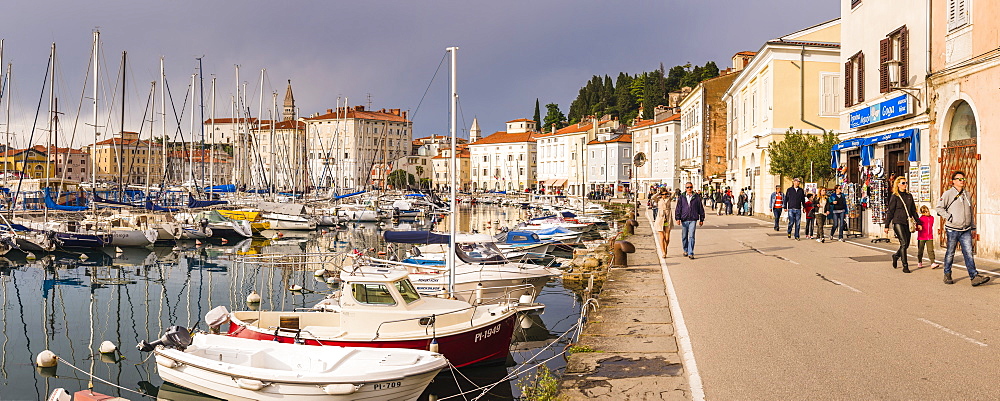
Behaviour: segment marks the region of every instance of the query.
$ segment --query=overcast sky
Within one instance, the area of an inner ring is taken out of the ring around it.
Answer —
[[[13,2],[4,6],[0,36],[6,40],[4,64],[13,63],[12,129],[24,136],[29,130],[39,99],[51,42],[58,44],[56,90],[63,116],[63,138],[69,137],[84,88],[93,31],[98,26],[103,36],[102,92],[113,91],[123,49],[128,52],[126,130],[138,130],[151,81],[158,80],[158,58],[164,55],[169,84],[176,108],[180,109],[199,55],[204,57],[206,107],[211,75],[218,77],[217,118],[230,117],[230,99],[235,91],[234,65],[241,65],[241,80],[247,82],[252,113],[257,114],[261,68],[266,68],[265,105],[274,90],[283,98],[286,79],[291,79],[300,113],[307,115],[333,108],[339,97],[349,97],[351,105],[366,105],[370,94],[372,107],[411,110],[415,137],[448,132],[448,78],[447,61],[432,84],[431,80],[448,46],[458,46],[458,79],[461,110],[459,125],[467,128],[476,115],[485,134],[504,129],[504,121],[531,116],[536,97],[543,105],[557,102],[566,114],[580,87],[594,74],[634,73],[691,62],[699,65],[711,60],[725,68],[736,51],[757,50],[765,40],[838,17],[837,1],[797,0],[525,1],[192,1],[66,1]],[[92,129],[80,127],[75,145],[92,141]],[[102,126],[111,113],[102,99]],[[44,143],[45,134],[36,130],[36,143]],[[417,112],[422,95],[430,83],[430,90]],[[80,118],[90,119],[90,111],[84,111]],[[44,128],[44,105],[39,125]],[[120,118],[114,110],[114,128]]]

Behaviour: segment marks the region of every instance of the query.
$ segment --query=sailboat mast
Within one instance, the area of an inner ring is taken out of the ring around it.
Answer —
[[[275,138],[276,124],[278,119],[277,116],[277,92],[272,92],[272,120],[270,125],[269,156],[269,171],[271,187],[272,201],[275,201],[275,189],[277,186],[275,173],[276,169],[275,147],[276,145]]]
[[[100,31],[94,30],[93,59],[94,68],[93,73],[93,114],[94,142],[93,149],[90,156],[92,161],[90,168],[91,172],[91,185],[92,193],[96,195],[97,185],[97,167],[98,163],[97,154],[97,145],[99,133],[98,116],[99,74],[99,69]],[[97,209],[94,200],[97,196],[93,196],[90,203],[93,211]]]
[[[195,185],[194,180],[194,165],[193,161],[194,143],[194,120],[195,108],[193,100],[193,96],[196,89],[197,79],[198,74],[192,74],[191,87],[191,95],[192,100],[191,105],[191,114],[189,120],[190,130],[189,128],[190,135],[189,139],[190,143],[188,150],[189,171],[188,177],[192,180],[192,184]]]
[[[450,296],[454,296],[456,275],[456,250],[457,221],[459,217],[456,200],[457,196],[456,183],[457,168],[456,163],[457,121],[457,59],[456,61],[458,47],[451,47],[446,50],[451,53],[450,84],[451,88],[450,113],[451,151],[449,167],[449,199],[451,214],[449,221],[449,244],[448,261],[449,279],[448,283]]]
[[[166,102],[166,91],[164,65],[164,59],[161,55],[160,62],[161,102],[161,131],[163,136],[161,152],[162,178],[161,184],[165,186],[167,178],[167,148],[169,144],[169,138],[166,129],[166,112],[165,108]]]
[[[156,82],[155,80],[151,82],[151,90],[149,99],[150,99],[152,103],[149,110],[153,120],[150,121],[150,138],[147,143],[144,161],[146,177],[143,183],[145,187],[144,193],[145,198],[148,199],[151,185],[152,153],[152,145],[154,137],[154,127],[153,123],[155,120],[155,102]],[[141,146],[141,141],[137,143]]]
[[[54,87],[56,55],[56,44],[53,42],[51,46],[51,60],[49,98],[49,119],[48,123],[49,127],[48,138],[48,146],[51,146],[54,132],[55,107],[55,98]],[[46,163],[45,172],[45,187],[47,191],[49,189],[51,172],[51,163]],[[44,210],[44,217],[47,222],[48,212],[48,206]],[[29,148],[33,145],[29,143],[25,147]],[[27,159],[28,152],[26,149],[25,154]],[[46,155],[47,160],[48,155]]]
[[[10,117],[11,101],[9,93],[12,74],[12,64],[8,64],[7,67],[6,76],[4,86],[5,86],[4,93],[6,97],[5,116],[5,146],[4,151],[6,156],[5,159],[5,164],[4,168],[6,172],[14,169],[13,165],[8,165],[7,161],[13,159],[10,153]]]
[[[124,173],[123,169],[125,133],[125,129],[124,125],[125,119],[125,114],[126,78],[126,70],[127,52],[123,50],[122,57],[122,76],[122,94],[120,120],[120,128],[122,133],[119,148],[119,161],[118,165],[119,175],[119,201],[124,201]]]
[[[210,165],[209,172],[210,178],[209,186],[212,187],[216,185],[214,179],[214,148],[216,143],[215,138],[215,129],[216,107],[216,78],[213,76],[211,84],[212,85],[210,94],[211,98],[211,146],[212,150],[209,155],[210,159]]]

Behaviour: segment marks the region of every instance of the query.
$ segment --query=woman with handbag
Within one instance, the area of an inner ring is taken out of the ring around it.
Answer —
[[[912,195],[907,191],[908,185],[906,178],[901,176],[894,179],[892,186],[892,195],[888,198],[885,225],[885,231],[887,235],[891,227],[899,241],[899,248],[892,256],[892,262],[893,268],[898,268],[898,261],[902,258],[903,272],[909,273],[907,258],[907,249],[910,243],[912,233],[920,230],[919,217]]]
[[[672,208],[673,198],[672,193],[667,187],[661,187],[658,195],[654,196],[653,200],[656,204],[659,211],[654,223],[654,230],[658,236],[657,241],[663,253],[664,258],[666,256],[670,238],[670,231],[673,225],[673,213]]]

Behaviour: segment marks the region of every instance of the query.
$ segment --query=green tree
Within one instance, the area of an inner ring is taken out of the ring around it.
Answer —
[[[540,117],[541,119],[540,114],[539,101],[536,97],[536,101],[534,111],[533,119],[536,123],[540,123],[541,122]]]
[[[424,173],[424,169],[425,170],[423,166],[416,166],[415,169],[416,174],[418,177],[422,177]]]
[[[547,112],[544,120],[544,124],[539,128],[540,132],[549,132],[554,124],[557,130],[566,126],[566,118],[559,108],[558,104],[552,103],[546,104]]]
[[[420,178],[419,181],[419,187],[424,189],[431,188],[432,182],[433,181],[429,178]]]
[[[770,174],[794,178],[799,177],[812,182],[826,182],[834,177],[830,162],[830,150],[838,142],[836,133],[828,132],[821,136],[805,134],[800,130],[789,128],[786,132],[784,139],[779,142],[771,144],[768,151],[771,161]]]
[[[388,185],[390,185],[395,188],[404,188],[415,183],[416,181],[413,175],[405,171],[400,169],[392,172],[388,175],[386,180]]]

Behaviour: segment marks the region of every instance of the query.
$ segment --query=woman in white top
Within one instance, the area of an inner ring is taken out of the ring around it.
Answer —
[[[657,202],[658,212],[657,217],[654,222],[654,229],[657,233],[658,241],[665,257],[666,256],[670,237],[670,232],[673,225],[673,213],[672,208],[673,198],[672,193],[667,187],[661,187],[658,195],[656,195],[655,200]]]

